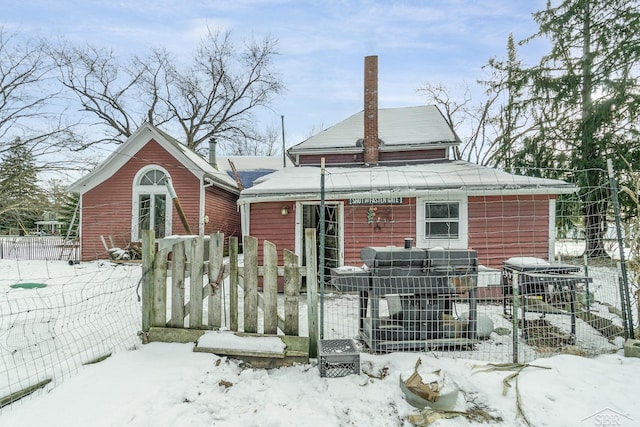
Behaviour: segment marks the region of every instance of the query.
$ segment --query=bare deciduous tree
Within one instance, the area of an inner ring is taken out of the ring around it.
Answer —
[[[10,33],[0,26],[0,154],[5,153],[17,138],[26,146],[34,157],[39,158],[52,152],[52,147],[60,148],[60,142],[67,138],[73,126],[62,120],[61,109],[54,104],[58,99],[59,89],[52,85],[53,79],[51,73],[53,65],[49,60],[44,42],[21,39],[18,34]]]
[[[69,170],[76,166],[68,158],[65,151],[79,139],[75,131],[76,122],[66,113],[64,100],[60,96],[61,89],[55,78],[55,65],[51,62],[45,41],[24,38],[21,34],[7,31],[0,26],[0,168],[14,150],[20,149],[32,159],[33,172],[37,175],[42,171]],[[7,199],[6,189],[13,184],[10,176],[2,176],[3,185],[0,189],[0,199]]]
[[[275,40],[267,36],[259,41],[251,40],[238,47],[232,41],[231,32],[218,32],[209,30],[194,53],[192,63],[185,65],[162,49],[153,49],[147,57],[136,56],[123,63],[112,51],[88,46],[84,47],[63,45],[51,51],[59,68],[63,85],[76,95],[84,111],[93,117],[93,122],[104,126],[108,130],[105,137],[89,141],[85,146],[102,142],[122,142],[145,120],[152,124],[182,131],[184,144],[195,150],[214,136],[226,151],[233,152],[241,151],[235,145],[244,143],[248,140],[261,141],[254,124],[254,113],[257,109],[269,106],[273,96],[283,91],[283,84],[274,69],[273,58],[277,53]]]

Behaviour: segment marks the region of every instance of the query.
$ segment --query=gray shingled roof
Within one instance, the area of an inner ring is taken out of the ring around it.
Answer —
[[[427,144],[459,144],[459,139],[435,105],[411,107],[379,109],[378,122],[378,136],[381,141],[380,150],[382,151]],[[358,148],[358,143],[364,138],[364,112],[360,111],[352,116],[292,147],[288,151],[291,155],[307,151],[321,151],[328,150]]]

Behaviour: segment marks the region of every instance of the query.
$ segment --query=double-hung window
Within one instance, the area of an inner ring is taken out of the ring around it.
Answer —
[[[420,198],[417,199],[417,241],[416,246],[430,248],[438,246],[447,248],[466,249],[468,239],[467,232],[468,228],[467,219],[467,205],[466,198],[460,197],[451,197],[446,199]]]

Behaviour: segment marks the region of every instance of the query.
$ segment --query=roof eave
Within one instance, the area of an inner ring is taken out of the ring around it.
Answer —
[[[464,193],[469,196],[522,195],[553,195],[572,194],[577,192],[578,188],[572,185],[562,186],[522,186],[505,185],[501,186],[479,187],[442,187],[396,189],[380,189],[373,193],[382,194],[391,194],[397,197],[419,197],[427,193],[440,192]],[[314,191],[282,192],[283,193],[273,191],[269,192],[248,194],[243,191],[237,204],[242,205],[257,202],[318,200],[321,196],[320,191]],[[371,190],[351,190],[325,191],[325,199],[345,199],[372,195]]]
[[[209,174],[205,174],[204,176],[204,180],[207,180],[212,184],[219,188],[223,189],[232,193],[236,195],[240,195],[240,189],[236,186],[232,186],[225,182],[219,179],[217,176]]]

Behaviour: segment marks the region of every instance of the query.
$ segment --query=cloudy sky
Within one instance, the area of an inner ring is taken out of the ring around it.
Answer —
[[[426,83],[443,84],[454,90],[472,84],[483,75],[481,68],[492,57],[504,58],[507,38],[512,32],[517,41],[533,34],[537,28],[530,14],[545,7],[546,0],[293,0],[109,0],[19,0],[3,5],[0,24],[4,29],[34,36],[57,37],[109,47],[122,54],[141,53],[152,47],[163,47],[177,54],[192,51],[208,28],[230,29],[236,39],[269,35],[279,40],[279,55],[276,64],[288,89],[273,105],[273,111],[259,115],[262,124],[280,128],[281,116],[285,117],[285,134],[288,146],[298,143],[318,131],[334,124],[363,109],[362,82],[364,57],[371,54],[379,56],[379,104],[380,108],[421,105],[427,101],[416,90]],[[525,63],[541,56],[534,46],[527,46],[520,53]]]

